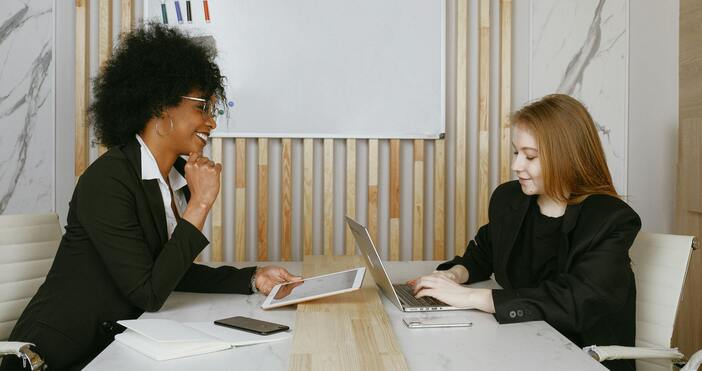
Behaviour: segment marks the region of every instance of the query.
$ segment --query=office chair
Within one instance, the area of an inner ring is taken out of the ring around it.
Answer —
[[[684,357],[676,348],[670,348],[675,323],[684,283],[692,253],[696,248],[696,238],[691,236],[647,233],[640,232],[630,250],[637,291],[636,310],[636,332],[635,347],[605,346],[592,346],[583,348],[594,358],[600,361],[611,359],[636,359],[637,371],[672,371],[676,362]],[[685,371],[697,370],[702,359],[702,350],[689,358]]]
[[[22,358],[23,362],[29,362],[33,370],[44,369],[44,362],[32,351],[28,343],[6,341],[21,313],[44,281],[53,261],[62,236],[57,214],[28,214],[26,215],[0,215],[0,357],[13,355]]]

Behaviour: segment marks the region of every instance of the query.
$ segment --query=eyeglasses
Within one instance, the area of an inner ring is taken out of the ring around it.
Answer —
[[[202,112],[203,118],[207,120],[212,119],[214,120],[218,114],[220,114],[216,106],[209,101],[203,98],[194,97],[186,96],[181,96],[181,98],[185,99],[205,103],[202,107],[197,108]]]

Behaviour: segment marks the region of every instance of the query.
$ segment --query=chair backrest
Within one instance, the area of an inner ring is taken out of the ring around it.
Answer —
[[[678,235],[649,233],[641,232],[637,237],[630,251],[637,290],[636,311],[636,346],[649,347],[670,347],[675,322],[681,297],[682,290],[695,241],[694,237]],[[664,360],[657,361],[637,360],[637,370],[641,371],[656,370],[671,370],[671,362]]]
[[[26,215],[0,215],[0,341],[7,340],[19,316],[44,280],[51,266],[62,236],[59,220],[56,214],[30,214]]]

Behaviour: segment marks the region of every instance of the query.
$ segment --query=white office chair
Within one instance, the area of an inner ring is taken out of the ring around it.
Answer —
[[[637,371],[673,371],[674,362],[683,357],[676,349],[670,349],[673,331],[683,288],[692,252],[696,247],[696,239],[691,236],[647,233],[641,232],[637,237],[630,251],[637,292],[636,311],[636,332],[635,347],[604,346],[600,347],[586,347],[590,354],[601,361],[608,359],[636,359]],[[697,370],[702,353],[699,351],[690,357],[686,370]]]
[[[33,214],[31,215],[0,215],[0,360],[3,355],[14,354],[20,357],[27,355],[32,356],[25,343],[9,342],[7,340],[18,318],[45,278],[51,266],[62,236],[59,220],[57,214]]]

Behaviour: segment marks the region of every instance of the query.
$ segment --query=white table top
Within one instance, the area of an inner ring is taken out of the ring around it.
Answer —
[[[420,370],[463,370],[467,368],[483,370],[513,369],[528,370],[604,370],[606,369],[545,322],[539,321],[514,324],[499,325],[491,314],[474,311],[457,311],[437,313],[403,313],[381,294],[385,308],[402,350],[411,369]],[[233,368],[251,370],[287,370],[292,337],[286,340],[237,348],[193,357],[164,361],[155,361],[117,342],[111,344],[87,366],[84,370],[181,370],[185,371],[202,370],[227,370]],[[203,294],[173,292],[159,312],[145,313],[139,318],[165,318],[185,322],[203,322],[239,315],[290,325],[293,332],[296,312],[294,306],[265,311],[259,308],[264,299],[263,295]],[[466,319],[473,322],[473,327],[463,328],[408,329],[401,320],[408,316],[439,316]],[[386,267],[393,282],[403,282],[420,274],[432,271],[439,262],[424,261],[420,262],[386,262]],[[285,267],[294,274],[299,274],[303,268],[301,262],[270,262]],[[489,281],[476,285],[480,287],[494,287],[494,282]],[[253,264],[235,263],[239,268]]]

